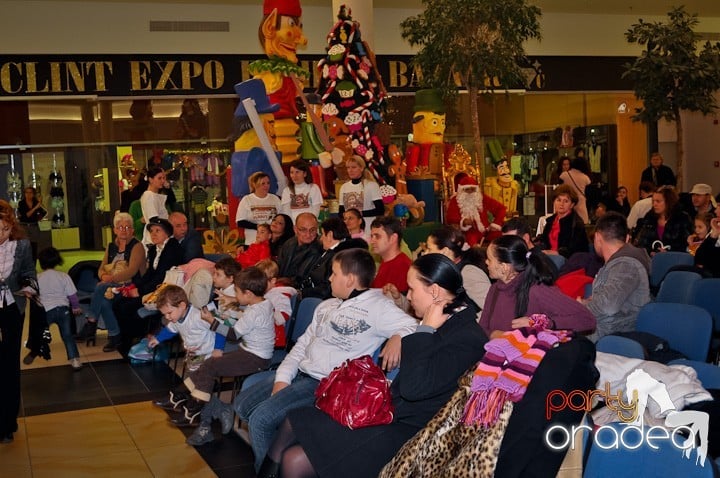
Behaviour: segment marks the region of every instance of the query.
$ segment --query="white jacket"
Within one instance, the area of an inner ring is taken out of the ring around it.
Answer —
[[[344,301],[334,298],[324,301],[316,308],[312,322],[288,355],[280,365],[276,373],[275,382],[291,383],[299,370],[317,379],[322,379],[345,360],[372,354],[385,340],[397,334],[403,337],[414,332],[417,326],[417,321],[397,307],[380,289],[369,289],[358,296]]]

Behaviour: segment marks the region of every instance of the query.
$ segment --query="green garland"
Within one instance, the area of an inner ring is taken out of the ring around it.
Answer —
[[[254,75],[264,72],[278,73],[284,76],[289,76],[293,74],[300,78],[309,78],[309,72],[300,66],[282,57],[269,57],[271,58],[257,60],[249,64],[249,72]]]

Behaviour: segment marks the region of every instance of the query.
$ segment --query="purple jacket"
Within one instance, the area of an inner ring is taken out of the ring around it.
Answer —
[[[526,316],[536,313],[547,315],[555,324],[555,329],[567,329],[579,332],[586,332],[593,331],[596,326],[595,318],[588,308],[564,294],[557,287],[539,284],[531,286]],[[516,318],[515,309],[517,290],[523,275],[520,274],[507,284],[497,280],[491,287],[487,296],[479,323],[485,332],[489,335],[496,330],[507,331],[512,330],[511,323]]]

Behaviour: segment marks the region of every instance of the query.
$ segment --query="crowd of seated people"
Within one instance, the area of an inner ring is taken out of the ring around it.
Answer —
[[[196,310],[181,293],[161,295],[157,308],[171,323],[156,336],[152,346],[179,332],[185,342],[194,337],[175,324],[192,315],[206,343],[222,335],[239,348],[229,353],[214,348],[203,356],[199,366],[185,377],[184,385],[155,404],[176,413],[171,420],[178,426],[197,427],[187,443],[197,446],[214,441],[211,420],[220,419],[223,434],[231,431],[235,413],[247,428],[259,476],[376,476],[412,436],[421,431],[458,389],[458,379],[496,344],[553,336],[552,344],[574,341],[573,353],[584,362],[567,365],[567,373],[537,375],[559,387],[584,386],[579,369],[593,372],[594,342],[606,335],[634,330],[639,309],[651,300],[648,279],[651,256],[669,251],[685,251],[694,244],[695,265],[707,275],[718,276],[720,265],[720,209],[713,199],[696,200],[696,196],[712,196],[707,187],[692,188],[696,228],[673,187],[663,186],[652,191],[649,211],[631,228],[624,214],[633,213],[625,195],[619,194],[616,206],[590,226],[577,214],[578,191],[564,184],[554,190],[553,212],[536,238],[524,218],[508,219],[500,236],[484,247],[468,247],[461,229],[444,224],[428,234],[425,253],[414,261],[401,250],[404,229],[397,218],[380,215],[376,198],[370,195],[363,204],[352,204],[352,189],[344,191],[347,201],[339,216],[319,222],[312,176],[299,163],[291,168],[293,187],[284,199],[270,198],[268,176],[252,176],[254,206],[247,203],[237,225],[246,229],[247,249],[214,265],[212,307]],[[169,269],[199,257],[195,230],[188,231],[187,218],[181,213],[144,219],[149,243],[145,246],[133,238],[133,217],[120,212],[114,219],[115,240],[107,248],[85,335],[93,333],[98,319],[103,317],[110,337],[104,349],[126,353],[134,341],[152,332],[157,323],[140,314],[144,295],[155,291]],[[392,424],[350,431],[313,406],[317,384],[343,362],[382,348],[380,363],[386,371],[401,365],[390,389],[395,413]],[[274,375],[239,393],[232,403],[225,403],[211,393],[217,377],[244,376],[268,369],[273,349],[286,347],[285,326],[294,296],[324,299],[315,310],[311,324],[278,367]],[[581,268],[592,284],[589,295],[569,294],[555,285],[567,271],[548,260],[548,255],[560,255]],[[360,160],[350,165],[353,187],[367,183]],[[513,402],[521,410],[522,393]],[[546,466],[558,471],[554,461]]]

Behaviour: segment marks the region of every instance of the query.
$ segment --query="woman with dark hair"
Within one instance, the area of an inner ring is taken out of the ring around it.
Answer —
[[[595,329],[596,321],[592,313],[583,305],[564,294],[557,287],[553,286],[553,274],[546,262],[536,252],[528,250],[525,240],[517,236],[505,235],[492,241],[487,251],[487,262],[490,278],[497,280],[491,287],[484,305],[479,324],[487,334],[491,335],[530,325],[529,316],[533,314],[545,314],[550,320],[553,329],[568,329],[580,332],[589,332]]]
[[[332,271],[332,261],[335,254],[343,250],[354,248],[368,249],[368,243],[362,239],[351,238],[349,232],[342,219],[338,217],[331,217],[321,223],[321,233],[319,238],[323,248],[323,253],[310,268],[308,274],[298,289],[302,297],[318,297],[326,300],[332,296],[330,278]]]
[[[342,215],[344,222],[350,233],[351,237],[356,238],[366,239],[365,233],[366,225],[365,221],[362,216],[362,214],[357,208],[350,208],[352,209],[345,210]]]
[[[394,409],[393,423],[352,430],[339,424],[323,412],[315,408],[303,408],[291,411],[283,424],[258,476],[263,477],[272,476],[280,467],[284,478],[325,476],[364,477],[375,477],[406,441],[422,428],[447,401],[456,389],[458,378],[485,353],[483,348],[488,339],[476,322],[475,308],[468,304],[460,273],[452,261],[440,254],[428,254],[417,259],[408,271],[408,298],[421,322],[416,331],[402,339],[401,366],[391,386]]]
[[[290,215],[294,221],[299,214],[303,212],[309,212],[318,217],[323,200],[322,194],[318,185],[314,184],[309,164],[304,159],[298,159],[290,163],[289,168],[290,181],[287,188],[283,189],[281,200],[281,211],[286,214]]]
[[[562,183],[571,187],[574,191],[577,197],[574,207],[575,212],[580,216],[584,224],[589,224],[589,217],[587,209],[585,192],[586,188],[591,182],[589,175],[589,170],[586,162],[584,158],[575,158],[571,163],[570,169],[561,173],[559,178]]]
[[[41,201],[37,196],[37,192],[35,188],[29,186],[24,189],[24,199],[18,203],[18,215],[20,222],[27,223],[36,223],[44,218],[47,212],[43,207]]]
[[[678,195],[672,186],[661,186],[653,195],[651,211],[647,213],[645,217],[639,221],[634,241],[635,245],[646,249],[651,256],[659,252],[664,252],[668,250],[682,252],[686,250],[687,244],[687,238],[692,232],[692,222],[687,213],[683,211],[679,203]]]
[[[140,198],[140,203],[142,211],[142,222],[144,226],[149,223],[151,219],[156,218],[168,219],[169,215],[166,203],[168,196],[161,191],[165,186],[166,178],[165,171],[159,167],[149,168],[146,176],[148,183],[147,188]],[[142,239],[143,244],[147,245],[152,242],[146,227]]]
[[[275,216],[270,223],[271,235],[270,244],[271,256],[273,259],[277,257],[280,248],[285,242],[287,240],[291,238],[295,235],[293,222],[290,216],[281,213]]]
[[[615,198],[614,200],[607,200],[607,210],[612,211],[618,212],[627,218],[630,212],[631,207],[627,197],[628,193],[627,188],[623,186],[619,186],[616,191]]]
[[[8,443],[13,441],[13,435],[18,429],[17,419],[20,403],[20,356],[22,331],[27,298],[37,293],[35,262],[32,257],[31,246],[17,220],[14,209],[4,200],[0,200],[0,382],[2,389],[0,396],[0,443]]]
[[[573,208],[578,203],[578,197],[575,191],[569,185],[560,185],[554,191],[554,214],[549,217],[542,232],[538,238],[539,245],[546,254],[559,254],[567,258],[576,252],[588,252],[589,244],[583,221]]]
[[[439,253],[444,255],[454,262],[461,272],[464,287],[468,295],[480,309],[484,303],[491,284],[485,268],[485,255],[479,247],[474,246],[464,251],[465,241],[464,236],[458,228],[450,225],[444,225],[432,231],[428,237],[426,244],[428,253]]]

